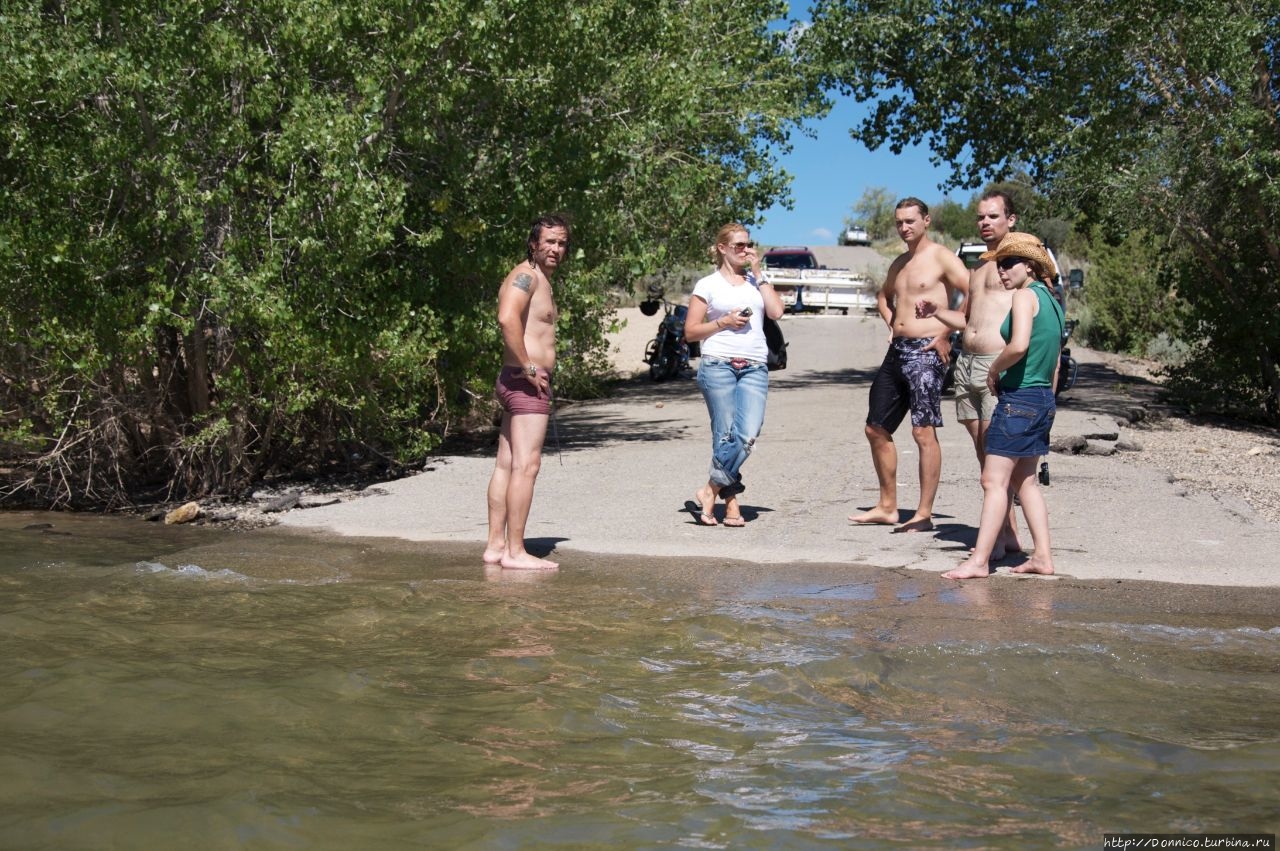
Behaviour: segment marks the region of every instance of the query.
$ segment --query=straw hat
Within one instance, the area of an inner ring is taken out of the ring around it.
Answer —
[[[1051,279],[1059,273],[1057,267],[1042,241],[1035,235],[1023,232],[1011,232],[1004,237],[995,250],[986,252],[981,255],[982,260],[998,260],[1008,257],[1017,257],[1035,261]]]

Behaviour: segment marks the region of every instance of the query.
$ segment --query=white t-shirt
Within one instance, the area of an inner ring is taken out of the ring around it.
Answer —
[[[728,359],[741,358],[767,363],[768,348],[763,329],[764,308],[763,299],[757,288],[749,283],[731,284],[718,270],[697,282],[692,295],[705,301],[707,305],[706,319],[713,322],[725,315],[749,306],[753,310],[748,323],[742,329],[723,328],[701,342],[701,355]]]

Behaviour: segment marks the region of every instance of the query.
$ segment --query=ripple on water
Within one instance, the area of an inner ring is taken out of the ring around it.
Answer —
[[[1092,847],[1105,830],[1138,832],[1163,823],[1203,832],[1276,827],[1280,628],[1263,618],[1163,619],[1141,604],[1124,611],[1109,594],[1107,611],[1090,620],[1092,597],[1045,583],[963,590],[885,574],[847,585],[809,565],[793,588],[780,567],[758,585],[713,570],[705,587],[662,578],[659,569],[569,570],[533,583],[491,582],[473,562],[432,563],[420,550],[391,551],[332,542],[249,549],[238,539],[225,550],[127,546],[85,562],[33,570],[10,551],[0,614],[0,798],[2,846],[164,845],[160,838],[198,830],[210,846],[590,847],[605,838],[618,847]]]

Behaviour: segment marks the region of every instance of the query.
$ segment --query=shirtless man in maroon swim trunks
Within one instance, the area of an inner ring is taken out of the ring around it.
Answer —
[[[512,269],[503,282],[498,299],[498,320],[504,340],[504,366],[496,382],[496,394],[504,409],[496,465],[487,490],[489,532],[483,562],[509,569],[554,570],[558,564],[526,552],[524,536],[550,414],[551,374],[555,365],[555,331],[556,315],[551,278],[566,257],[569,240],[569,223],[559,216],[547,215],[534,221],[528,240],[527,259]]]

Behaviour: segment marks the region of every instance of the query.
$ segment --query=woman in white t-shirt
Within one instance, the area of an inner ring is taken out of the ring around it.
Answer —
[[[725,526],[745,525],[736,496],[745,489],[740,472],[763,425],[768,388],[767,345],[763,328],[764,314],[775,320],[781,317],[785,307],[771,285],[762,278],[759,257],[744,225],[731,223],[721,227],[710,251],[717,270],[697,283],[689,302],[684,332],[687,342],[702,341],[697,381],[707,403],[711,421],[713,449],[708,482],[696,491],[700,525],[717,526],[714,510],[717,497],[725,499]]]

